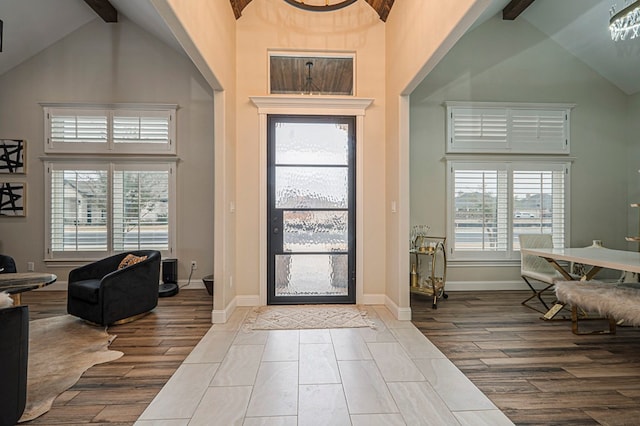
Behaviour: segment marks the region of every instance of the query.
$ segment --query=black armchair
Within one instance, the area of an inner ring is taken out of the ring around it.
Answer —
[[[0,273],[16,273],[17,271],[16,265],[14,260],[11,256],[5,255],[0,255]]]
[[[0,420],[0,425],[15,425],[23,414],[26,403],[29,334],[29,311],[27,305],[0,309]]]
[[[140,250],[118,254],[92,263],[73,270],[69,273],[67,309],[68,313],[93,323],[103,325],[128,322],[154,309],[158,302],[161,257],[160,252],[151,250]],[[145,260],[119,269],[119,265],[128,254],[136,256],[147,256]]]

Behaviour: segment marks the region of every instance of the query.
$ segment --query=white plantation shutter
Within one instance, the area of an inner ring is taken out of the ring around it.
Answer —
[[[513,161],[509,162],[485,162],[449,161],[448,201],[449,215],[452,219],[448,227],[448,243],[453,260],[500,260],[519,259],[518,235],[522,233],[535,234],[551,234],[556,247],[563,247],[566,239],[565,230],[569,163],[538,163]]]
[[[514,249],[519,250],[518,234],[522,233],[549,234],[553,237],[554,247],[564,247],[565,241],[565,178],[567,171],[564,165],[549,165],[543,168],[524,170],[514,167],[513,176],[513,194],[514,216],[513,241]],[[516,223],[515,219],[521,219],[520,223]]]
[[[136,110],[132,111],[122,110],[116,110],[113,114],[113,140],[117,150],[135,150],[147,152],[151,150],[160,152],[172,150],[174,134],[173,122],[174,116],[172,111],[144,111]]]
[[[107,232],[107,195],[108,175],[106,167],[94,166],[89,168],[76,166],[67,167],[61,164],[51,164],[47,165],[49,184],[48,189],[50,202],[49,221],[50,237],[49,254],[60,253],[71,253],[78,254],[90,252],[106,252],[108,243]]]
[[[173,254],[175,219],[175,175],[173,162],[97,162],[83,165],[79,161],[73,162],[51,161],[44,164],[47,177],[46,198],[47,221],[46,225],[47,259],[95,259],[126,250],[147,249],[159,250],[164,257]]]
[[[144,249],[169,250],[169,169],[153,171],[121,170],[114,170],[113,187],[113,243],[115,251]]]
[[[503,108],[461,108],[453,109],[449,111],[450,123],[449,152],[460,151],[460,150],[485,151],[493,152],[507,147],[507,109]]]
[[[83,145],[89,145],[95,149],[97,144],[103,144],[106,146],[108,139],[108,112],[105,110],[84,110],[62,109],[49,109],[45,114],[47,126],[46,148],[51,148],[61,146],[70,145],[68,149],[79,150],[83,150]]]
[[[103,108],[76,106],[52,107],[44,105],[46,139],[45,152],[108,154],[126,153],[163,154],[175,154],[175,105],[158,105],[153,108],[141,108],[137,106],[112,108],[107,106]]]
[[[459,253],[466,252],[475,258],[484,258],[505,257],[508,246],[508,177],[506,167],[494,164],[462,163],[452,164],[451,171],[453,179],[453,194],[452,199],[454,212],[453,216],[452,245],[454,251]]]
[[[133,142],[142,143],[167,143],[169,140],[169,124],[168,119],[164,118],[136,117],[114,116],[114,130],[113,139],[115,143],[129,143]]]
[[[570,142],[569,121],[571,105],[545,104],[512,104],[481,102],[447,102],[447,153],[509,153],[568,154]]]
[[[567,112],[563,110],[538,110],[512,109],[510,123],[511,146],[519,152],[526,152],[535,153],[564,152],[568,144],[567,125]]]

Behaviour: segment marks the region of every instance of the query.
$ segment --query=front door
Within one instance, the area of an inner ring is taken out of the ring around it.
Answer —
[[[268,122],[268,281],[267,303],[272,304],[337,303],[355,303],[355,117],[268,115]]]

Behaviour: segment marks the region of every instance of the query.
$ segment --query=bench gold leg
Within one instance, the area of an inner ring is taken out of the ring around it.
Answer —
[[[571,309],[572,328],[572,332],[577,335],[582,335],[605,334],[616,334],[616,322],[614,318],[608,317],[606,318],[609,324],[609,330],[599,330],[588,332],[581,332],[579,329],[579,323],[580,319],[578,315],[578,307],[574,305]],[[601,320],[604,318],[582,318],[582,321],[589,320]]]

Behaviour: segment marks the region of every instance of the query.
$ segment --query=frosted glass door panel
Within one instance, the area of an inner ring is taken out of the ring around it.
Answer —
[[[348,251],[348,211],[283,211],[283,251],[288,252],[305,252]]]
[[[276,277],[276,296],[343,296],[348,294],[348,255],[344,254],[338,255],[301,255],[276,255],[275,273]]]
[[[355,117],[268,115],[267,192],[269,237],[267,271],[267,304],[330,303],[355,303],[355,163]]]
[[[279,165],[317,165],[322,164],[348,166],[349,152],[348,125],[336,123],[294,123],[280,123],[276,126],[275,163]]]
[[[275,205],[276,209],[309,208],[348,208],[349,184],[347,167],[282,167],[276,166]]]

